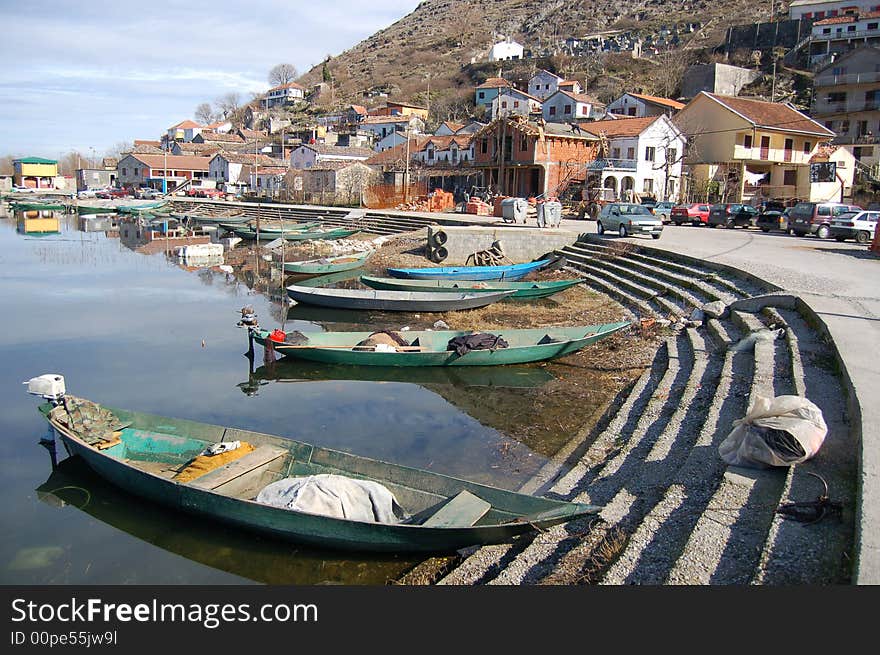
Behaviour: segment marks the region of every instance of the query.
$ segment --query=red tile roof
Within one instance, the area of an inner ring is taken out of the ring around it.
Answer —
[[[591,96],[581,93],[577,93],[561,90],[559,92],[570,98],[579,102],[585,103],[593,105],[603,105],[600,102]]]
[[[629,92],[628,95],[635,97],[650,103],[657,104],[677,109],[681,109],[685,106],[683,103],[673,100],[665,98]]]
[[[287,83],[270,88],[269,91],[273,91],[287,89],[294,89],[305,90],[304,87],[295,82],[289,82]]]
[[[837,24],[853,23],[860,20],[871,19],[880,17],[880,11],[870,11],[872,12],[861,13],[857,15],[847,15],[831,17],[814,22],[813,25],[817,26]]]
[[[652,117],[634,118],[625,118],[577,123],[581,128],[597,136],[603,132],[609,138],[631,137],[640,135],[646,128],[660,118],[657,115]]]
[[[490,77],[486,81],[479,85],[474,88],[502,88],[509,87],[514,88],[514,85],[510,82],[502,78]]]
[[[203,126],[191,120],[185,120],[173,126],[169,129],[181,129],[198,128]]]
[[[253,165],[256,159],[257,164],[267,166],[278,165],[275,159],[263,154],[255,155],[252,153],[239,153],[221,152],[214,155],[211,159],[215,157],[220,157],[230,163],[247,164]]]
[[[240,143],[244,143],[244,139],[237,134],[227,133],[223,133],[208,131],[203,131],[199,134],[204,142],[221,142]]]
[[[752,123],[757,127],[806,133],[826,137],[834,137],[835,133],[788,105],[781,103],[773,103],[761,100],[719,95],[702,91],[705,95]]]
[[[454,133],[463,128],[464,124],[457,123],[450,121],[445,121],[441,124],[446,126],[450,131]]]
[[[376,165],[393,164],[397,162],[405,162],[406,158],[407,147],[407,143],[402,143],[382,152],[375,154],[365,161],[364,163],[368,165]],[[409,150],[410,154],[420,151],[431,137],[427,136],[418,136],[410,139],[409,144]]]

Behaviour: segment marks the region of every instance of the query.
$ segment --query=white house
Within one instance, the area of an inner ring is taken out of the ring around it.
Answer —
[[[876,0],[793,0],[789,6],[789,18],[793,20],[802,19],[820,19],[844,15],[850,13],[862,13],[877,10],[880,6]]]
[[[398,145],[406,143],[406,134],[402,131],[397,131],[387,135],[378,141],[376,145],[375,150],[379,152],[383,152],[392,148]]]
[[[558,89],[559,84],[564,81],[564,78],[542,69],[537,72],[528,82],[528,92],[542,101],[553,95]]]
[[[360,147],[352,147],[321,144],[303,144],[291,152],[290,161],[290,167],[296,169],[309,169],[322,162],[337,161],[364,161],[376,153],[372,150]]]
[[[218,186],[227,184],[236,185],[250,184],[250,179],[255,163],[259,166],[270,166],[277,165],[276,161],[265,155],[261,155],[222,152],[211,157],[208,167],[208,178],[216,182]]]
[[[457,166],[463,163],[473,162],[474,156],[474,139],[472,134],[464,134],[448,136],[436,136],[428,137],[421,147],[412,152],[412,159],[430,166],[435,165]]]
[[[622,118],[582,123],[580,128],[607,141],[607,152],[587,165],[588,172],[597,177],[601,187],[613,189],[618,198],[624,198],[628,191],[661,199],[677,202],[681,186],[682,162],[686,140],[684,135],[667,116],[636,118]]]
[[[195,136],[202,132],[203,126],[191,120],[185,120],[167,129],[167,141],[178,141],[191,142]]]
[[[514,88],[510,88],[499,93],[492,102],[491,109],[491,116],[493,120],[499,116],[506,115],[518,115],[527,116],[533,113],[537,113],[541,112],[542,105],[541,100],[529,94]]]
[[[263,99],[263,105],[267,109],[304,100],[305,88],[295,82],[289,82],[269,89]]]
[[[488,56],[490,61],[515,60],[522,59],[524,50],[523,46],[508,37],[506,40],[496,43],[490,48]]]
[[[641,117],[665,115],[671,116],[684,107],[683,103],[670,99],[642,94],[627,92],[607,105],[607,113],[631,117]]]
[[[284,188],[285,184],[284,180],[289,168],[285,166],[267,166],[259,165],[255,171],[250,173],[249,178],[249,183],[250,189],[261,195],[275,196]]]
[[[588,95],[559,90],[544,101],[542,111],[543,118],[547,122],[568,122],[572,120],[583,120],[596,119],[604,113],[604,105]]]
[[[372,141],[377,144],[386,137],[398,131],[405,131],[409,125],[412,125],[411,129],[413,133],[421,133],[424,129],[425,125],[424,120],[417,116],[385,115],[387,116],[369,116],[365,117],[358,127],[359,130],[369,132],[372,136]],[[377,146],[376,151],[382,151]]]

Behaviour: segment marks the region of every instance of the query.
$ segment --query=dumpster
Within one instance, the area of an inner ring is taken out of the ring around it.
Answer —
[[[523,198],[507,198],[501,201],[502,215],[505,222],[515,223],[520,222],[525,224],[527,215],[528,205],[527,201]]]
[[[558,201],[546,201],[538,206],[543,207],[543,223],[552,228],[559,227],[562,217],[562,204]],[[542,220],[539,218],[538,224],[542,225]]]

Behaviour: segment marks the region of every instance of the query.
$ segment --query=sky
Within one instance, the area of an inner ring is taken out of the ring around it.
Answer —
[[[0,155],[37,156],[58,159],[71,151],[102,156],[119,143],[137,139],[158,139],[167,128],[194,115],[196,106],[235,91],[245,100],[269,88],[267,74],[278,63],[292,63],[302,74],[329,55],[335,56],[414,10],[420,0],[372,0],[365,5],[355,0],[267,0],[192,2],[177,1],[142,3],[77,2],[70,0],[0,0],[3,30],[0,45]]]

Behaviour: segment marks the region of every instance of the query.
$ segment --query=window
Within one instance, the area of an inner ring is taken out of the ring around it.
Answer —
[[[620,149],[618,148],[612,148],[612,159],[619,159],[620,157]]]
[[[627,149],[627,159],[631,160],[635,159],[636,154],[635,153],[635,148],[631,147]]]
[[[528,140],[526,135],[522,135],[521,137],[520,144],[520,150],[524,152],[528,150]]]
[[[514,108],[518,108],[519,106],[519,101],[514,101],[513,106]]]
[[[571,114],[571,106],[570,104],[566,104],[564,107],[564,114],[569,115]]]
[[[556,114],[556,108],[555,106],[551,106],[549,109],[549,115],[551,116],[555,116]]]
[[[127,169],[123,167],[122,170],[122,176],[127,176]]]
[[[805,154],[809,154],[812,150],[812,143],[809,141],[804,141],[803,151]]]
[[[677,149],[673,148],[668,148],[666,152],[666,161],[671,163],[675,163],[677,159]]]
[[[830,103],[842,103],[846,101],[846,92],[830,92],[827,97],[827,101]]]
[[[831,28],[823,28],[822,31],[823,34],[830,34],[831,32]]]
[[[870,30],[877,30],[878,28],[878,23],[876,22],[872,23],[868,23],[867,25],[867,29]]]
[[[655,160],[655,147],[645,147],[645,161],[654,162]]]
[[[134,176],[136,176],[136,177],[140,175],[140,169],[138,168],[134,168]]]
[[[854,25],[849,25],[851,26],[847,26],[847,32],[855,32],[856,30],[856,26]]]
[[[431,161],[434,157],[434,151],[433,147],[429,147],[427,150],[427,158]]]
[[[746,148],[752,148],[753,146],[753,140],[752,135],[746,134],[748,135],[744,135],[743,142],[743,146]]]
[[[487,154],[488,152],[488,139],[484,138],[480,140],[480,153],[483,154]]]
[[[507,108],[507,101],[502,101],[501,103],[501,107],[505,109]]]
[[[652,193],[653,191],[653,179],[644,179],[643,182],[643,192],[646,193]]]
[[[628,107],[627,115],[631,116],[635,116],[636,114],[637,108],[635,107],[630,107],[629,109]]]
[[[483,91],[479,91],[481,92],[478,92],[478,97],[481,101],[482,100],[485,98],[485,95]]]

